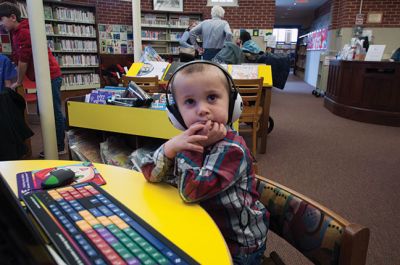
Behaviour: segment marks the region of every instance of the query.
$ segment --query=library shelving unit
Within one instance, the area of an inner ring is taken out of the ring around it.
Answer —
[[[142,33],[141,34],[143,45],[149,45],[155,49],[162,57],[169,57],[178,55],[179,51],[179,40],[191,21],[201,21],[202,17],[202,13],[165,12],[159,11],[142,11],[141,20]]]
[[[58,1],[44,0],[44,7],[45,27],[48,46],[59,63],[63,76],[63,82],[61,90],[65,91],[100,88],[98,43],[96,16],[96,9],[94,5],[80,4],[72,3],[64,1]],[[19,2],[20,9],[23,17],[27,17],[26,2]]]
[[[9,33],[2,28],[1,26],[0,28],[0,54],[10,55],[11,53],[11,39]]]
[[[296,43],[291,43],[277,42],[276,47],[274,50],[274,53],[279,54],[283,54],[289,56],[290,60],[290,67],[293,68],[294,68],[295,64]]]
[[[295,72],[294,70],[295,75],[303,79],[304,78],[305,70],[306,59],[307,49],[307,45],[305,44],[299,44],[297,48],[296,57],[295,68]]]

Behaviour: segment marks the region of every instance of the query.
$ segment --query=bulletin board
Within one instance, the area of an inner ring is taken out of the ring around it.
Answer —
[[[98,24],[100,54],[133,54],[133,29],[132,25],[108,24]]]

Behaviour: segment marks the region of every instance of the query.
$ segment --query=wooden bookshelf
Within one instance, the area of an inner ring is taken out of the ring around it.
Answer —
[[[142,11],[141,23],[142,31],[142,45],[149,45],[155,49],[160,56],[167,57],[179,55],[179,40],[191,21],[201,21],[202,17],[202,13],[165,12],[157,11]]]
[[[81,4],[66,1],[62,1],[43,0],[44,9],[45,25],[48,46],[59,63],[63,76],[63,80],[62,91],[96,88],[100,86],[99,67],[99,56],[96,11],[95,5]],[[27,17],[26,1],[18,1],[22,16]]]

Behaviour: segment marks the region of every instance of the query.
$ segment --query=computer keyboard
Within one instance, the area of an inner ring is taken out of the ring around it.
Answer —
[[[52,190],[38,191],[23,195],[24,202],[42,228],[61,256],[69,264],[133,264],[199,264],[175,245],[100,187],[91,183],[82,183]]]

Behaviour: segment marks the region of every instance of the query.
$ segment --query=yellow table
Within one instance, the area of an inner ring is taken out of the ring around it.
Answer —
[[[102,164],[95,164],[95,166],[108,183],[102,187],[108,192],[147,222],[166,237],[201,264],[232,264],[228,248],[219,230],[209,215],[198,204],[186,204],[181,200],[177,191],[174,187],[162,183],[155,184],[147,182],[141,173],[126,169]],[[0,171],[3,176],[8,182],[12,189],[17,195],[16,173],[50,167],[74,164],[78,161],[34,160],[30,161],[24,160],[19,161],[0,162]]]
[[[67,109],[67,116],[68,126],[73,127],[91,129],[142,136],[165,139],[169,139],[181,133],[182,132],[174,127],[169,120],[168,115],[166,110],[159,110],[147,108],[129,107],[88,103],[82,102],[83,97],[69,98],[66,103]],[[238,127],[238,122],[235,122],[233,126],[237,131]]]

